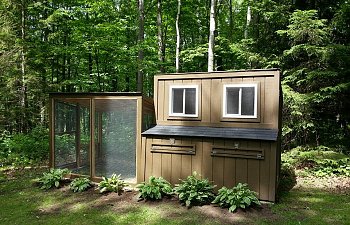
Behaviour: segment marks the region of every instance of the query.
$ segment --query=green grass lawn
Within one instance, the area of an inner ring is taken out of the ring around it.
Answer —
[[[239,211],[233,214],[224,209],[212,206],[195,207],[188,209],[180,205],[175,198],[159,202],[137,202],[137,193],[133,192],[124,193],[120,196],[114,193],[103,195],[92,189],[83,193],[73,193],[66,187],[59,189],[44,191],[33,185],[33,181],[43,171],[30,169],[32,170],[18,171],[5,179],[0,180],[0,224],[47,224],[51,225],[60,224],[165,224],[291,224],[350,224],[350,195],[333,193],[317,189],[307,188],[300,185],[282,196],[279,204],[265,204],[261,209],[250,209],[246,211]]]

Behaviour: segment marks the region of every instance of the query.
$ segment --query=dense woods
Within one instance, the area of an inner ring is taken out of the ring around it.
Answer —
[[[1,0],[0,5],[0,126],[1,141],[7,136],[19,133],[31,133],[36,126],[47,127],[48,92],[103,92],[116,91],[121,92],[142,90],[145,95],[151,96],[153,91],[153,75],[160,73],[267,68],[281,68],[283,73],[282,86],[284,96],[283,119],[283,148],[288,149],[301,145],[319,146],[323,145],[349,153],[350,136],[350,2],[346,0],[209,0],[41,0],[34,1],[24,0]],[[208,48],[213,50],[214,63],[207,59],[212,57]]]

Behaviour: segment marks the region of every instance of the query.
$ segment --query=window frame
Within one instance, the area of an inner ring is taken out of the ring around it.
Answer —
[[[185,117],[194,118],[198,117],[199,111],[199,86],[197,85],[170,85],[169,88],[169,116],[172,117]],[[185,111],[185,97],[186,99],[185,89],[189,89],[194,87],[196,95],[195,104],[195,114],[186,114]],[[173,113],[173,89],[183,89],[183,100],[182,98],[183,104],[183,108],[182,113]]]
[[[229,118],[248,119],[258,119],[258,84],[256,83],[237,83],[235,84],[224,84],[223,89],[223,118]],[[242,100],[242,88],[244,87],[253,87],[254,89],[254,115],[243,115],[241,114]],[[239,100],[238,109],[238,114],[231,114],[227,113],[227,88],[231,88],[229,87],[235,87],[240,88],[239,91],[239,97],[238,102]]]

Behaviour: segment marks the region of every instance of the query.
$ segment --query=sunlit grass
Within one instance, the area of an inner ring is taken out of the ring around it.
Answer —
[[[241,212],[233,214],[227,213],[208,205],[209,213],[205,207],[195,207],[188,209],[175,202],[162,202],[150,204],[136,202],[136,200],[118,201],[118,195],[110,196],[102,195],[92,190],[87,193],[73,193],[66,187],[62,189],[55,189],[47,191],[41,190],[32,183],[33,179],[38,176],[38,173],[28,171],[14,179],[0,183],[0,200],[1,204],[0,215],[0,224],[47,224],[51,225],[66,224],[135,224],[164,224],[168,225],[177,224],[220,224],[224,223],[245,224],[340,224],[349,224],[350,218],[350,196],[345,194],[336,194],[316,189],[297,188],[284,195],[278,204],[273,204],[265,209],[265,213],[260,213],[259,210],[248,213]],[[222,219],[230,217],[228,221]]]

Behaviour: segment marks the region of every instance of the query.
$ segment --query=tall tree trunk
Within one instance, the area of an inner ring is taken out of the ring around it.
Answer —
[[[251,8],[248,4],[246,19],[246,25],[244,34],[244,38],[247,39],[249,34],[249,28],[251,20]]]
[[[20,101],[22,109],[21,122],[19,129],[20,132],[24,132],[27,131],[27,118],[27,111],[26,113],[28,106],[27,99],[27,95],[26,74],[26,51],[25,47],[26,37],[26,0],[22,0],[21,3],[21,41],[22,39],[21,54],[21,99]]]
[[[233,13],[232,4],[232,0],[229,0],[229,37],[230,41],[233,41]]]
[[[157,18],[158,36],[158,54],[160,66],[160,71],[161,73],[165,73],[164,63],[165,61],[165,47],[163,31],[162,24],[162,11],[161,0],[158,0],[157,3]]]
[[[144,22],[145,18],[144,11],[144,0],[138,0],[139,18],[139,28],[138,41],[140,49],[139,48],[138,55],[138,63],[137,82],[137,91],[142,93],[143,89],[143,70],[142,66],[144,57],[144,53],[142,45],[144,40]]]
[[[90,90],[88,91],[92,91],[93,77],[93,65],[92,50],[89,42],[88,47],[88,71],[91,83],[90,84]]]
[[[95,59],[97,74],[98,82],[99,92],[103,91],[102,90],[101,78],[99,64],[99,50],[95,48]]]
[[[176,71],[178,74],[179,70],[179,66],[180,44],[180,34],[179,23],[181,8],[181,0],[178,0],[178,4],[176,20],[176,41],[177,39],[176,44]]]
[[[210,15],[210,31],[209,35],[208,52],[208,72],[210,72],[214,71],[214,55],[215,37],[215,14],[216,0],[211,0]]]

